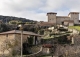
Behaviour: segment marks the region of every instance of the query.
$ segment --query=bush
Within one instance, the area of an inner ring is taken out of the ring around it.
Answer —
[[[33,36],[29,36],[31,37],[28,37],[28,43],[31,45],[33,45]]]

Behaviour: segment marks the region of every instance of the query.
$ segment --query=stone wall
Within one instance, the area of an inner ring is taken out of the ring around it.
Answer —
[[[4,34],[0,35],[0,54],[3,54],[2,50],[1,52],[2,46],[4,46],[4,48],[6,48],[6,42],[4,41],[11,41],[12,45],[14,42],[14,41],[18,41],[17,42],[19,45],[20,47],[21,35],[22,34]],[[23,35],[23,41],[24,43],[27,39],[27,36],[29,35]],[[5,49],[5,51],[4,54],[7,54],[9,53],[9,51]]]
[[[58,17],[57,15],[57,24],[63,24],[61,23],[65,20],[69,20],[71,18],[67,17],[58,16],[60,17]]]
[[[79,23],[78,19],[79,21],[79,14],[70,14],[70,20],[74,20],[74,23],[77,24]]]
[[[12,34],[3,34],[5,35],[0,35],[0,54],[3,54],[3,50],[4,51],[4,54],[8,54],[9,52],[6,48],[6,41],[13,40],[14,39],[14,35]],[[5,49],[5,52],[4,50]]]
[[[21,34],[16,34],[15,37],[15,39],[19,39],[17,40],[21,41]],[[27,37],[29,36],[24,34],[23,36],[23,40],[22,38],[23,42],[27,41]]]
[[[48,22],[52,23],[56,23],[56,14],[48,14]]]

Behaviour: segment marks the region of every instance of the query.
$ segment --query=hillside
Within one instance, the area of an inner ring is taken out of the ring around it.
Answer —
[[[4,23],[8,22],[12,20],[16,20],[24,22],[33,22],[33,20],[31,20],[24,18],[16,17],[10,16],[6,16],[0,15],[0,21],[1,19],[3,23]]]

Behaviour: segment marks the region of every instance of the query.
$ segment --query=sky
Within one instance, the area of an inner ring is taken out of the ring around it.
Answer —
[[[31,20],[40,21],[47,21],[47,16],[45,15],[49,12],[56,12],[58,16],[67,16],[69,12],[80,12],[80,6],[79,8],[80,4],[80,0],[0,0],[0,15],[9,16],[21,17],[26,18]]]

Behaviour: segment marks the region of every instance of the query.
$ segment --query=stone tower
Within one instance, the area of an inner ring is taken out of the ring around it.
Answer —
[[[71,12],[67,15],[70,17],[70,20],[74,20],[74,24],[79,24],[79,12]]]
[[[52,12],[48,12],[47,14],[48,18],[48,22],[53,23],[57,24],[56,23],[56,15],[57,13]]]

